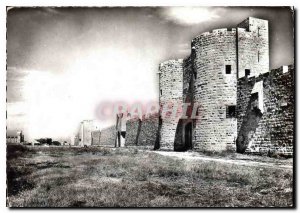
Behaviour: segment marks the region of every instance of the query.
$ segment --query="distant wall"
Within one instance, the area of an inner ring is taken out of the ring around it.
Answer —
[[[92,145],[100,145],[100,143],[101,131],[99,130],[95,131],[92,131],[91,133],[92,141]]]
[[[154,115],[147,118],[142,121],[142,123],[138,141],[138,145],[141,146],[153,146],[153,149],[158,135],[158,125],[159,123],[158,119],[158,115]]]
[[[115,145],[116,132],[116,128],[114,124],[113,126],[106,128],[105,128],[101,130],[100,145],[103,146],[110,146],[114,147]]]
[[[74,144],[75,146],[79,146],[80,145],[80,141],[78,140],[80,140],[78,136],[74,138]]]
[[[15,136],[7,136],[6,138],[8,143],[17,143],[18,141],[17,137]]]
[[[158,129],[159,123],[158,114],[153,114],[148,117],[144,117],[141,119],[131,119],[126,122],[126,129],[125,146],[145,146],[149,147],[154,148],[158,135]],[[95,145],[107,146],[110,146],[115,147],[116,131],[115,125],[101,130],[100,143]],[[97,137],[96,135],[95,133],[95,137]]]
[[[140,132],[141,124],[141,120],[137,118],[133,119],[131,119],[126,122],[126,135],[125,142],[126,146],[136,146],[138,143],[138,137]]]
[[[158,135],[158,123],[159,123],[157,114],[153,115],[149,117],[141,119],[132,119],[127,121],[126,126],[126,140],[125,145],[128,146],[149,146],[154,148],[155,143]]]

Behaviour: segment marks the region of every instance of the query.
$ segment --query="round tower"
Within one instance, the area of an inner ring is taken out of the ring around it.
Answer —
[[[237,85],[236,50],[236,30],[228,31],[225,29],[218,29],[211,32],[206,32],[192,40],[192,47],[195,52],[195,57],[193,63],[195,72],[193,76],[194,80],[194,92],[193,96],[194,102],[194,107],[198,107],[197,112],[197,118],[194,123],[193,145],[195,150],[210,150],[214,151],[231,150],[235,150],[235,141],[237,133],[236,105]]]
[[[159,126],[160,130],[159,137],[160,145],[160,149],[171,150],[175,149],[174,148],[175,134],[179,118],[175,115],[177,111],[177,107],[182,103],[183,95],[183,62],[182,58],[177,60],[171,60],[161,63],[159,67],[159,95],[160,113]]]

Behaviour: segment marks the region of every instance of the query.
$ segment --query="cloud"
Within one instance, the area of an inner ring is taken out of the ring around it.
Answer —
[[[169,7],[161,9],[161,13],[162,17],[169,21],[182,25],[190,25],[197,24],[209,21],[211,21],[220,17],[218,13],[219,8],[213,8],[215,9],[210,8],[200,7]]]
[[[25,104],[24,102],[16,102],[12,103],[7,103],[7,115],[9,116],[13,116],[22,115],[26,114],[26,110],[25,106],[24,108]]]
[[[42,10],[40,11],[44,14],[42,15],[49,16],[60,16],[65,14],[61,12],[53,7],[44,7],[40,9]]]
[[[24,78],[24,77],[28,75],[30,71],[29,71],[25,69],[19,69],[15,67],[7,67],[7,71],[6,76],[7,74],[7,80],[10,81],[14,80],[18,81],[22,81]]]
[[[62,14],[57,10],[56,9],[49,7],[45,7],[47,8],[43,8],[44,10],[50,13],[55,14]]]
[[[24,69],[13,67],[7,67],[6,77],[7,83],[7,103],[20,102],[21,100],[21,102],[25,100],[25,97],[23,93],[24,87],[25,86],[27,77],[31,75],[34,72],[39,72],[41,71]]]

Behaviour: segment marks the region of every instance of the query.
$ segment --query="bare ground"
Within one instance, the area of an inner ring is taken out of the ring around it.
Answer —
[[[197,152],[182,152],[162,151],[153,151],[156,153],[165,156],[182,159],[182,160],[195,161],[208,161],[221,163],[226,164],[232,164],[248,166],[261,167],[282,168],[289,169],[293,169],[293,163],[292,158],[279,160],[274,158],[254,156],[245,155],[234,153],[234,155],[229,155],[229,157],[208,156]],[[229,158],[232,157],[231,159]]]

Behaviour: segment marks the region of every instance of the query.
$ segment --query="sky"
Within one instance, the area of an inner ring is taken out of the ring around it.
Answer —
[[[69,140],[78,130],[80,121],[87,119],[97,120],[98,124],[103,128],[114,123],[113,119],[100,119],[97,113],[102,103],[123,101],[130,104],[138,102],[145,103],[158,100],[158,79],[157,73],[159,63],[170,59],[185,58],[190,54],[190,43],[193,38],[204,32],[220,28],[233,28],[249,16],[269,20],[270,48],[270,69],[294,63],[293,14],[289,8],[273,7],[125,7],[73,8],[45,7],[43,8],[13,8],[7,11],[7,134],[12,136],[19,130],[23,131],[27,141],[42,137],[50,137],[57,140]]]

